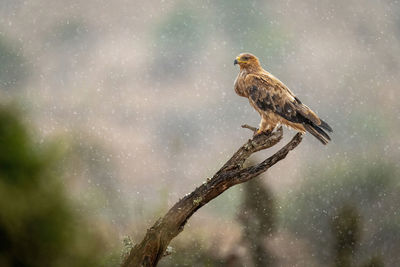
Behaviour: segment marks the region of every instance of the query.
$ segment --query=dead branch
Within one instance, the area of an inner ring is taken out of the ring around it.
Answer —
[[[159,261],[164,254],[170,241],[182,231],[187,221],[197,210],[232,186],[245,182],[261,174],[282,159],[302,141],[302,134],[297,133],[290,142],[273,155],[262,162],[251,167],[243,168],[243,165],[246,159],[255,152],[272,147],[282,139],[283,132],[281,127],[278,130],[268,135],[258,135],[247,141],[223,166],[212,178],[206,181],[192,192],[181,199],[161,218],[148,230],[143,240],[132,248],[129,254],[125,259],[121,266],[124,267],[136,267],[141,266],[145,267],[156,266]],[[247,128],[253,131],[257,128],[255,128],[244,124],[243,128]]]
[[[250,126],[246,124],[245,124],[240,127],[245,128],[252,130],[254,132],[256,132],[258,129],[255,127]]]

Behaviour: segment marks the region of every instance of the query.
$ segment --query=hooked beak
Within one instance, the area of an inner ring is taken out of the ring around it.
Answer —
[[[238,60],[236,58],[234,61],[234,65],[238,64]]]

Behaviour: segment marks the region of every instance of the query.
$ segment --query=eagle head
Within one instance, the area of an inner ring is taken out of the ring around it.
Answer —
[[[239,55],[238,55],[234,61],[234,65],[239,64],[239,65],[241,68],[258,67],[260,66],[260,63],[257,57],[250,53],[243,53]]]

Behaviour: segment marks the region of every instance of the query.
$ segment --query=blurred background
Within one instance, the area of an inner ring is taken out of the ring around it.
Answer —
[[[259,116],[245,99],[234,94],[233,83],[239,69],[233,66],[233,60],[240,52],[251,52],[258,56],[264,68],[280,79],[306,104],[334,128],[331,144],[324,146],[308,134],[301,145],[259,179],[232,188],[197,212],[171,245],[177,252],[161,260],[160,266],[400,266],[400,168],[400,3],[396,0],[366,1],[347,0],[327,1],[245,1],[239,0],[195,1],[1,0],[0,7],[0,266],[116,266],[132,245],[141,240],[146,230],[179,199],[215,173],[219,168],[252,133],[239,127],[243,124],[258,125]],[[259,152],[253,159],[253,163],[265,159],[291,138],[296,133],[285,128],[283,141],[272,150]]]

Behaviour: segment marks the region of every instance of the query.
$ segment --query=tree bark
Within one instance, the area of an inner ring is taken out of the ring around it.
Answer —
[[[130,252],[121,265],[123,267],[136,267],[141,266],[145,267],[156,266],[164,254],[170,241],[182,231],[187,221],[197,210],[232,186],[245,182],[261,174],[282,159],[302,141],[302,134],[297,133],[290,142],[273,155],[262,162],[251,167],[243,168],[244,161],[251,156],[255,152],[272,147],[282,139],[283,133],[282,127],[270,134],[264,134],[256,136],[246,142],[223,166],[210,180],[208,177],[204,183],[178,201],[173,207],[148,230],[143,240],[132,248]],[[254,129],[244,124],[243,128]]]

